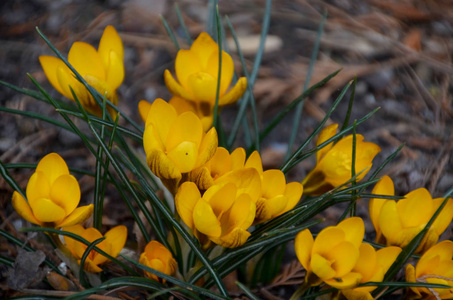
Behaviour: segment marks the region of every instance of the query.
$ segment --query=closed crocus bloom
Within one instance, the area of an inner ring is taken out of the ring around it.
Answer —
[[[12,198],[12,204],[18,214],[26,220],[34,224],[44,227],[59,227],[75,225],[84,221],[93,213],[93,205],[78,207],[81,195],[79,185],[75,177],[69,174],[69,170],[64,160],[57,153],[50,153],[43,158],[38,164],[35,173],[31,176],[26,189],[26,194],[27,200],[19,193],[15,191]]]
[[[370,244],[362,243],[359,248],[359,257],[352,271],[361,274],[361,278],[360,283],[373,282],[382,282],[387,271],[396,259],[402,249],[398,247],[388,247],[382,248],[376,251]],[[370,299],[374,299],[370,294],[377,286],[365,286],[363,287],[358,287],[351,289],[342,290],[342,294],[349,300]]]
[[[177,266],[177,262],[173,257],[171,252],[167,248],[157,241],[154,240],[149,242],[146,246],[144,251],[141,255],[139,261],[142,264],[160,272],[171,276],[175,274]],[[149,272],[144,271],[145,275],[149,278],[153,280],[159,281],[159,277]],[[163,283],[166,280],[161,279]]]
[[[64,227],[63,230],[76,234],[91,243],[103,237],[106,238],[95,246],[115,258],[123,248],[125,244],[127,236],[127,228],[122,225],[117,226],[109,230],[104,236],[95,228],[85,228],[80,225],[74,225],[76,226]],[[86,271],[95,273],[103,270],[98,266],[109,261],[110,260],[95,250],[91,250],[85,261],[84,268]],[[80,264],[82,257],[88,246],[65,235],[64,239],[67,247]]]
[[[174,194],[175,194],[183,175],[204,164],[213,156],[217,147],[217,134],[215,128],[211,128],[207,133],[204,132],[199,118],[191,112],[186,112],[180,115],[177,114],[174,108],[162,99],[156,99],[150,108],[147,117],[143,139],[144,147],[146,153],[148,165],[153,173],[160,178],[167,188]]]
[[[98,50],[89,44],[84,42],[75,42],[70,49],[68,56],[68,61],[74,68],[85,80],[90,85],[99,92],[101,96],[105,95],[107,99],[115,105],[118,101],[116,90],[121,84],[124,78],[124,66],[123,59],[124,55],[123,46],[121,39],[113,26],[107,26],[104,31],[99,44]],[[50,56],[40,56],[39,59],[42,67],[49,81],[56,90],[66,97],[75,101],[70,88],[71,87],[78,99],[86,110],[91,113],[100,116],[102,115],[102,110],[98,105],[92,96],[85,88],[75,77],[71,70],[67,67],[63,61],[58,58]]]
[[[362,219],[357,217],[352,217],[344,220],[335,226],[330,226],[322,230],[314,239],[309,229],[306,229],[297,234],[295,241],[295,252],[300,262],[307,272],[305,279],[306,284],[313,285],[318,285],[323,282],[337,289],[349,289],[358,285],[362,279],[363,275],[354,269],[360,257],[360,248],[364,235],[364,224]]]
[[[256,207],[254,202],[248,193],[242,192],[236,186],[233,182],[227,182],[214,185],[207,190],[202,196],[196,185],[192,182],[186,182],[181,185],[175,198],[176,209],[186,225],[192,229],[195,235],[200,241],[205,248],[209,246],[209,241],[224,247],[232,248],[240,246],[244,244],[250,235],[247,230],[253,223],[255,216]]]
[[[169,70],[165,70],[164,77],[166,86],[173,95],[194,103],[196,111],[204,117],[212,116],[216,98],[218,76],[219,60],[219,51],[218,46],[207,33],[203,32],[198,37],[193,43],[190,50],[180,50],[176,56],[175,67],[177,81],[174,79]],[[233,103],[239,99],[247,88],[247,79],[244,77],[239,78],[234,87],[227,92],[232,80],[234,71],[234,66],[233,61],[230,55],[222,50],[221,67],[221,73],[218,103],[220,107]]]
[[[304,193],[311,195],[319,195],[345,183],[351,179],[352,151],[353,151],[353,135],[349,135],[341,139],[334,144],[333,142],[321,149],[317,153],[317,163],[315,167],[307,176],[302,183],[304,187]],[[361,172],[357,177],[357,181],[361,180],[371,168],[373,159],[381,149],[378,145],[370,142],[364,142],[364,137],[356,133],[355,173]],[[320,134],[317,141],[318,146],[335,135],[339,124],[332,124],[323,129]]]
[[[370,214],[372,221],[377,233],[377,241],[381,243],[403,247],[407,246],[412,239],[424,228],[444,200],[444,198],[439,198],[433,199],[428,191],[423,188],[419,188],[405,195],[405,198],[397,201],[393,200],[373,199],[370,200]],[[451,222],[453,217],[453,199],[450,198],[441,212],[437,217],[417,249],[415,253],[422,253],[438,242],[439,237],[446,229]],[[373,190],[374,194],[394,195],[393,183],[389,177],[385,177],[378,182]]]
[[[430,300],[441,299],[453,299],[453,241],[445,240],[435,245],[425,252],[420,259],[415,268],[410,263],[406,267],[406,282],[412,282],[438,284],[450,286],[450,288],[434,288],[429,290],[423,287],[410,287],[411,292],[407,299],[426,299]]]

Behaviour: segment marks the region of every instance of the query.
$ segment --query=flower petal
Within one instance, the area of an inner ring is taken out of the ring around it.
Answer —
[[[369,211],[371,220],[377,233],[380,234],[379,222],[378,222],[382,207],[387,200],[387,199],[372,198],[369,202]],[[385,175],[381,179],[375,186],[372,191],[372,194],[394,196],[394,185],[392,180],[389,176]]]
[[[151,170],[157,177],[167,179],[177,179],[177,180],[181,179],[181,173],[174,162],[161,151],[153,149],[147,152],[147,163]]]
[[[376,251],[377,265],[381,267],[383,271],[383,275],[384,275],[395,261],[402,250],[400,247],[388,246],[390,247],[385,247],[380,249]],[[382,281],[384,277],[380,278],[373,277],[372,280],[367,280],[370,281]]]
[[[107,83],[111,85],[113,89],[116,89],[122,82],[124,78],[124,65],[123,61],[124,57],[124,50],[122,40],[113,26],[110,25],[105,28],[102,36],[99,43],[98,52],[102,60],[106,74]]]
[[[146,121],[149,111],[151,107],[151,103],[150,103],[145,100],[141,100],[138,105],[138,108],[141,119],[146,123]]]
[[[190,51],[197,54],[199,56],[200,62],[204,70],[208,67],[208,59],[212,54],[214,51],[218,51],[218,45],[211,37],[208,33],[204,32],[202,32],[193,43],[191,46]]]
[[[44,172],[40,171],[36,171],[36,172],[32,174],[27,185],[26,192],[26,196],[28,200],[29,205],[32,206],[35,201],[42,198],[50,198],[50,186],[49,179]]]
[[[193,215],[194,224],[197,230],[206,235],[210,237],[220,237],[222,232],[221,225],[219,221],[213,211],[211,207],[205,200],[200,200],[202,201],[198,201],[194,208]]]
[[[230,171],[232,167],[231,159],[228,150],[222,147],[217,147],[214,154],[209,163],[210,164],[211,172],[213,178],[216,178]]]
[[[125,75],[125,71],[124,64],[122,58],[120,58],[119,54],[115,52],[112,50],[109,54],[109,64],[105,75],[106,81],[105,79],[106,84],[110,86],[110,88],[114,90],[118,88],[122,83],[124,79]]]
[[[183,142],[189,142],[194,144],[197,151],[198,147],[201,143],[203,135],[203,128],[200,120],[194,113],[190,112],[186,112],[176,117],[176,119],[169,129],[167,137],[165,141],[166,150],[169,151],[178,146]]]
[[[318,146],[326,141],[332,137],[336,134],[338,128],[338,124],[334,123],[324,128],[320,133],[318,137],[316,145]],[[319,162],[324,155],[332,148],[334,143],[333,142],[320,149],[317,152],[317,161]]]
[[[44,223],[51,222],[57,222],[63,219],[67,215],[64,209],[56,204],[52,200],[45,198],[36,199],[33,203],[30,203],[30,206],[36,219]]]
[[[42,226],[43,225],[34,215],[29,205],[21,194],[16,191],[14,191],[12,198],[12,204],[17,213],[23,218],[27,221],[34,224]]]
[[[363,220],[359,217],[352,217],[344,220],[337,225],[337,228],[339,228],[343,230],[345,234],[345,240],[350,242],[357,248],[359,248],[363,240],[365,229]]]
[[[234,86],[225,94],[221,97],[219,99],[219,106],[223,106],[231,104],[235,102],[240,98],[241,98],[247,88],[247,78],[245,77],[240,77]]]
[[[450,224],[452,220],[453,216],[453,198],[449,198],[446,204],[443,208],[439,215],[438,215],[431,228],[435,230],[438,235],[441,235],[447,228]],[[437,199],[433,199],[433,213],[438,209],[444,200],[444,198],[435,198]]]
[[[366,243],[362,243],[359,248],[359,256],[355,265],[352,271],[362,274],[362,282],[367,282],[373,275],[377,270],[377,257],[375,249],[371,245]],[[393,247],[396,248],[398,247]]]
[[[295,250],[297,257],[302,265],[306,270],[308,272],[311,270],[310,265],[311,255],[314,242],[313,236],[312,235],[309,229],[305,229],[297,234],[295,240]]]
[[[390,200],[384,203],[382,207],[378,222],[382,232],[387,241],[387,245],[398,245],[403,247],[406,245],[402,245],[400,236],[401,236],[403,229],[397,210],[396,201]]]
[[[336,272],[336,277],[342,277],[350,273],[356,264],[359,258],[360,253],[359,252],[359,248],[348,241],[344,241],[335,247],[331,249],[331,251],[328,255],[329,260],[332,261],[332,267]]]
[[[167,156],[175,165],[178,170],[182,173],[187,173],[193,170],[195,167],[198,152],[197,145],[192,142],[185,141],[181,143],[168,152],[167,151]]]
[[[57,224],[59,228],[60,227],[71,226],[82,223],[83,222],[89,218],[93,212],[94,207],[92,203],[90,205],[78,207],[61,222],[61,223]]]
[[[215,215],[219,217],[224,213],[228,211],[236,200],[236,194],[237,190],[236,186],[232,183],[226,183],[225,185],[221,185],[218,187],[214,186],[207,190],[203,196],[203,199],[207,201],[211,207]]]
[[[66,163],[61,156],[56,153],[50,153],[41,159],[36,169],[36,172],[42,171],[48,179],[51,185],[59,176],[64,175],[69,175],[69,170]]]
[[[330,262],[324,257],[317,253],[313,253],[310,263],[310,268],[317,276],[325,281],[326,280],[332,278],[336,275],[336,271],[331,267],[331,262]]]
[[[89,44],[84,42],[75,42],[72,46],[68,54],[68,60],[71,65],[75,68],[78,73],[82,76],[90,75],[99,79],[106,80],[105,75],[105,70],[100,56],[95,48]]]
[[[217,244],[223,247],[229,248],[233,248],[238,247],[242,245],[246,242],[248,238],[251,234],[247,231],[241,228],[235,228],[234,230],[229,233],[218,238],[211,238],[212,241]]]
[[[238,196],[243,193],[247,194],[251,197],[252,201],[256,203],[259,198],[261,194],[261,182],[260,177],[256,169],[252,168],[246,168],[242,169],[239,169],[235,171],[230,172],[222,176],[215,180],[215,184],[223,182],[231,182],[235,184],[238,190],[237,195]]]
[[[39,56],[39,60],[42,67],[47,78],[53,87],[61,94],[69,98],[71,98],[69,94],[68,96],[65,91],[60,85],[59,81],[57,77],[57,70],[60,68],[66,70],[66,72],[70,73],[69,69],[64,63],[61,59],[55,57],[42,55],[44,56]]]
[[[314,242],[313,247],[312,254],[316,253],[320,254],[324,256],[328,255],[331,251],[331,249],[335,247],[341,243],[345,240],[345,232],[341,229],[334,226],[330,226],[325,228],[319,233]]]
[[[201,195],[196,185],[192,182],[184,182],[179,188],[177,193],[175,197],[175,205],[178,213],[183,221],[189,228],[194,229],[193,213],[196,203],[201,199]]]
[[[244,166],[244,168],[253,168],[257,170],[260,175],[260,177],[263,172],[262,161],[260,155],[258,151],[254,151],[249,157],[246,162]]]
[[[272,170],[267,170],[263,173],[262,182],[262,196],[266,198],[270,199],[279,195],[283,195],[285,191],[286,187],[286,180],[283,172],[277,169],[270,169]]]
[[[80,187],[75,177],[71,175],[62,175],[56,179],[51,187],[50,192],[50,199],[65,210],[67,216],[68,215],[73,212],[78,205],[81,197]]]
[[[246,153],[244,148],[240,147],[238,147],[232,152],[230,156],[231,158],[231,163],[232,167],[231,168],[232,170],[236,170],[244,167],[246,159]]]
[[[234,64],[231,56],[224,51],[222,51],[221,72],[221,77],[219,95],[222,96],[226,91],[230,85],[233,77],[234,71]],[[214,78],[218,78],[219,56],[218,49],[214,50],[209,57],[207,67],[204,71],[209,74]],[[217,88],[217,83],[216,86]]]
[[[216,129],[213,127],[205,134],[202,140],[198,150],[198,158],[195,167],[198,167],[204,164],[209,160],[212,158],[215,153],[218,146],[218,138]]]
[[[197,102],[207,102],[214,106],[216,97],[217,87],[217,79],[209,74],[204,72],[198,72],[191,74],[188,78],[188,88],[193,92],[194,98]],[[220,99],[219,102],[220,105]]]
[[[286,212],[290,210],[296,206],[300,199],[303,193],[303,187],[301,183],[297,182],[291,182],[286,185],[285,194],[284,194],[288,199],[288,201],[282,213]]]
[[[348,289],[352,288],[356,286],[360,283],[361,279],[361,274],[352,272],[340,278],[335,278],[327,280],[324,280],[327,284],[335,288],[340,289]]]
[[[396,205],[398,214],[400,218],[403,227],[408,228],[412,227],[416,227],[422,224],[426,224],[433,215],[433,202],[430,194],[427,190],[423,188],[419,188],[405,195],[405,199],[399,200]]]
[[[228,215],[226,215],[228,227],[227,232],[233,228],[241,228],[247,230],[252,224],[255,218],[256,208],[255,204],[250,197],[246,194],[241,194],[243,195],[238,196],[236,200],[233,204],[230,211],[229,211]]]
[[[109,254],[113,257],[117,257],[117,256],[123,248],[126,242],[127,236],[127,230],[126,226],[122,225],[119,225],[111,229],[104,235],[106,239],[104,240],[112,246],[110,251]]]
[[[146,122],[145,127],[147,127],[151,124],[156,127],[161,143],[165,144],[168,135],[171,127],[177,118],[177,114],[175,109],[169,104],[162,99],[157,98],[152,104],[148,114]]]
[[[171,74],[169,70],[165,70],[164,74],[164,78],[165,84],[167,88],[173,96],[178,96],[185,99],[194,101],[195,99],[192,93],[188,91],[175,80]]]
[[[180,84],[183,88],[187,90],[191,90],[188,81],[190,75],[204,71],[199,55],[195,52],[190,50],[182,50],[184,49],[178,51],[175,62],[175,68],[176,76]]]

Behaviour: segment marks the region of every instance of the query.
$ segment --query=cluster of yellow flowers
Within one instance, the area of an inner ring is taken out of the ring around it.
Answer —
[[[230,90],[234,69],[233,60],[225,51],[221,52],[220,85],[217,90],[219,71],[219,47],[207,33],[201,33],[189,50],[180,50],[176,57],[175,69],[177,81],[167,69],[164,74],[165,84],[174,97],[168,102],[158,98],[151,103],[144,101],[139,102],[139,113],[145,124],[143,144],[148,166],[174,196],[176,212],[205,249],[215,244],[230,248],[242,246],[251,234],[250,227],[265,222],[293,209],[304,194],[316,196],[342,185],[351,179],[353,160],[357,181],[361,181],[371,168],[373,159],[381,150],[378,145],[364,141],[363,135],[355,134],[355,157],[352,156],[354,135],[349,135],[327,145],[317,152],[317,164],[302,182],[287,182],[284,173],[278,169],[264,170],[260,155],[256,150],[247,158],[244,148],[238,148],[231,152],[219,146],[216,129],[212,127],[216,97],[220,108],[239,99],[247,88],[247,80],[242,76]],[[361,282],[380,282],[403,248],[423,229],[444,200],[440,198],[433,199],[427,190],[421,188],[411,192],[399,201],[376,198],[370,200],[369,213],[376,232],[376,242],[386,246],[376,251],[370,244],[363,242],[365,230],[363,220],[358,217],[347,218],[337,225],[325,228],[314,238],[309,229],[300,232],[295,238],[295,253],[306,271],[305,285],[309,287],[324,283],[339,290],[346,299],[370,299],[375,286],[357,287]],[[127,229],[122,224],[111,229],[103,236],[96,228],[85,228],[81,225],[92,213],[93,205],[78,207],[81,195],[77,180],[71,175],[65,162],[57,153],[51,153],[42,159],[28,182],[25,199],[19,192],[14,192],[12,202],[15,209],[25,220],[43,227],[59,228],[78,235],[90,242],[105,237],[97,247],[113,257],[117,256],[126,243]],[[117,102],[116,90],[124,79],[123,46],[119,35],[111,25],[105,29],[98,50],[86,43],[76,41],[69,51],[68,61],[90,86],[116,106]],[[449,199],[416,251],[423,255],[415,268],[410,264],[406,269],[407,282],[421,281],[453,286],[453,242],[447,241],[435,244],[453,219],[453,199]],[[60,59],[41,55],[40,61],[47,77],[56,90],[73,101],[76,97],[88,112],[100,116],[102,111],[96,101]],[[166,274],[174,275],[178,266],[170,251],[157,241],[149,241],[140,257],[140,263]],[[99,265],[109,260],[92,249],[85,261],[85,269],[90,272],[101,272]],[[63,239],[67,248],[79,262],[88,246],[67,236]],[[394,196],[393,181],[385,175],[373,188],[373,194]],[[320,145],[336,135],[338,124],[332,124],[323,129],[316,143]],[[412,287],[413,299],[433,296],[431,289]],[[433,289],[443,299],[453,298],[453,289]],[[153,274],[144,272],[149,279],[160,280]],[[116,111],[109,108],[110,115]]]

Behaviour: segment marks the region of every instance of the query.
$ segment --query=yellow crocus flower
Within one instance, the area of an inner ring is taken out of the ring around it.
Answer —
[[[177,114],[174,108],[162,99],[156,99],[151,106],[147,115],[143,140],[148,165],[153,173],[160,178],[166,187],[174,194],[175,194],[183,176],[207,162],[214,154],[218,144],[216,128],[212,128],[206,133],[204,132],[199,118],[191,112],[186,112],[180,115]]]
[[[177,262],[173,257],[171,252],[164,246],[159,242],[154,240],[149,242],[146,246],[144,251],[141,255],[139,260],[140,264],[147,266],[160,272],[171,276],[175,274],[177,266]],[[159,281],[159,277],[149,272],[144,271],[145,275],[152,280]],[[162,283],[166,280],[161,279]]]
[[[79,184],[74,176],[70,175],[65,161],[57,153],[50,153],[43,158],[39,162],[35,172],[31,177],[27,185],[26,192],[27,201],[19,192],[15,191],[12,198],[12,205],[20,216],[31,223],[44,227],[52,227],[56,228],[78,224],[86,220],[93,213],[93,205],[78,207],[81,195]]]
[[[359,283],[374,282],[382,282],[387,271],[394,262],[402,250],[400,247],[388,247],[382,248],[376,251],[370,244],[362,243],[359,248],[359,257],[352,271],[353,272],[361,273],[361,279]],[[377,286],[365,286],[363,287],[358,287],[351,289],[345,289],[340,292],[345,296],[345,298],[349,300],[370,299],[374,299],[370,294]]]
[[[185,107],[192,105],[200,119],[205,119],[207,125],[210,119],[212,124],[212,118],[216,97],[219,62],[219,51],[218,46],[210,36],[203,31],[194,42],[189,50],[179,50],[176,57],[175,66],[176,76],[177,80],[174,79],[169,70],[165,70],[164,76],[165,82],[167,87],[172,94],[183,99],[174,104],[177,106],[184,105]],[[219,95],[219,107],[233,103],[239,99],[247,88],[247,79],[244,77],[239,78],[234,87],[227,92],[232,80],[234,71],[234,66],[233,61],[230,55],[222,50],[221,73]],[[184,100],[192,102],[191,104],[181,104]]]
[[[221,246],[231,248],[237,247],[243,245],[251,234],[247,230],[253,223],[255,216],[256,207],[253,200],[248,193],[238,188],[234,182],[223,182],[212,186],[202,195],[194,182],[185,182],[180,187],[175,197],[175,204],[179,215],[186,225],[193,230],[194,234],[205,248],[210,245],[210,241]],[[249,171],[241,174],[245,177],[254,176],[259,175],[253,170],[249,169]]]
[[[435,212],[443,202],[444,198],[437,198],[433,199],[428,191],[423,188],[419,188],[405,195],[405,198],[397,201],[393,200],[375,198],[371,199],[369,204],[370,216],[377,234],[376,241],[383,244],[404,247],[420,232],[422,231]],[[423,253],[432,246],[437,243],[440,235],[444,232],[451,222],[453,217],[453,200],[451,197],[432,225],[417,249],[415,253]],[[384,176],[375,186],[371,193],[394,196],[394,191],[393,183],[389,176]]]
[[[244,168],[246,153],[244,149],[240,147],[235,149],[231,154],[228,151],[228,150],[222,147],[218,147],[212,158],[200,167],[194,170],[189,173],[189,180],[195,183],[198,187],[202,191],[206,190],[213,185],[216,180],[226,174],[232,171],[238,170]]]
[[[429,289],[422,287],[411,287],[408,299],[423,299],[427,300],[444,299],[453,299],[453,242],[449,240],[445,240],[432,247],[424,253],[418,262],[415,268],[409,263],[406,267],[406,282],[440,284],[450,286],[450,288],[437,288]]]
[[[74,225],[76,226],[64,227],[63,230],[76,234],[90,242],[92,242],[103,237],[106,238],[95,246],[115,258],[123,248],[126,242],[127,236],[127,228],[123,225],[116,226],[108,231],[104,236],[95,228],[85,228],[80,225]],[[108,262],[108,258],[92,249],[85,260],[84,269],[89,272],[101,272],[102,270],[98,265]],[[64,235],[64,240],[68,249],[77,260],[80,265],[82,257],[88,246],[82,243],[77,241],[70,237]]]
[[[260,198],[256,201],[257,210],[255,223],[261,223],[276,217],[292,209],[299,201],[303,192],[303,186],[298,182],[287,183],[283,172],[277,169],[270,169],[263,172],[262,161],[258,152],[254,151],[247,160],[244,167],[252,167],[256,169],[260,176],[262,189]]]
[[[317,163],[315,167],[306,177],[302,183],[304,187],[304,193],[310,195],[319,195],[345,183],[351,179],[351,175],[353,136],[349,135],[339,140],[336,144],[331,143],[317,152]],[[371,168],[373,159],[381,149],[378,145],[370,142],[363,142],[364,138],[361,134],[356,134],[356,145],[355,172],[360,174],[357,178],[358,182],[364,177]],[[317,141],[318,146],[335,135],[339,124],[332,124],[323,129],[320,134]]]
[[[306,269],[305,284],[312,285],[318,285],[323,282],[337,289],[349,289],[355,287],[361,282],[363,275],[354,269],[360,257],[360,248],[364,235],[364,224],[362,219],[358,217],[352,217],[342,221],[337,225],[324,228],[314,239],[309,229],[306,229],[297,234],[295,241],[295,251],[298,258],[304,268]]]
[[[261,183],[256,183],[261,186],[260,193],[256,199],[255,203],[257,207],[255,223],[261,223],[284,213],[293,208],[298,202],[302,194],[303,188],[299,182],[286,183],[285,175],[280,170],[274,169],[263,171],[261,157],[257,151],[253,152],[246,161],[246,154],[244,148],[236,148],[231,154],[224,148],[218,147],[213,157],[203,166],[190,172],[189,176],[189,180],[195,182],[199,189],[203,191],[207,189],[214,184],[219,182],[223,182],[240,178],[236,175],[241,169],[252,168],[258,172]],[[244,183],[237,182],[237,184],[244,185]],[[246,186],[252,186],[248,182]]]
[[[122,41],[114,27],[109,25],[105,29],[99,44],[98,50],[89,44],[84,42],[75,42],[70,49],[68,56],[68,61],[74,68],[85,80],[90,85],[99,92],[101,96],[105,95],[107,99],[115,105],[118,101],[116,90],[124,80],[124,65],[123,61],[124,53]],[[98,116],[102,116],[102,110],[98,105],[92,96],[85,88],[75,77],[71,70],[67,67],[63,61],[56,57],[50,56],[40,56],[39,59],[42,67],[48,79],[54,88],[63,95],[68,98],[75,101],[70,88],[71,87],[84,108],[89,112]],[[111,115],[114,111],[108,107]]]

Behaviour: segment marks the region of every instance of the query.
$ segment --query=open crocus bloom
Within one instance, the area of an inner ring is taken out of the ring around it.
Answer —
[[[317,163],[315,167],[306,177],[302,183],[304,187],[304,193],[311,195],[319,195],[345,183],[351,179],[352,153],[353,148],[353,134],[340,139],[336,144],[331,143],[317,151]],[[356,145],[355,168],[356,174],[360,173],[357,177],[357,181],[361,180],[371,168],[373,159],[381,150],[379,146],[370,142],[364,142],[364,138],[361,134],[356,134]],[[339,124],[332,124],[323,129],[320,134],[317,141],[317,145],[320,145],[335,135]]]
[[[165,82],[167,87],[172,94],[185,100],[192,102],[193,107],[201,119],[205,117],[209,118],[212,116],[216,98],[218,76],[219,60],[219,47],[207,33],[203,32],[198,37],[193,43],[190,50],[179,50],[176,57],[175,68],[177,80],[174,79],[169,70],[165,71],[164,76]],[[232,89],[227,92],[233,77],[234,69],[233,61],[230,55],[222,51],[219,95],[219,99],[218,103],[220,107],[233,103],[239,99],[247,88],[247,80],[244,76],[240,78]]]
[[[261,223],[283,214],[293,208],[299,201],[303,192],[303,186],[298,182],[287,183],[283,172],[277,169],[272,169],[263,171],[262,162],[261,158],[258,152],[254,151],[247,160],[244,167],[251,167],[256,169],[260,176],[262,189],[260,198],[256,201],[257,211],[255,221],[255,223]]]
[[[114,27],[109,25],[105,29],[99,44],[98,50],[89,44],[84,42],[75,42],[70,49],[68,56],[68,61],[74,68],[85,80],[90,85],[103,96],[115,105],[118,101],[116,91],[123,81],[124,77],[124,65],[123,60],[124,54],[122,41]],[[58,58],[50,56],[40,56],[39,59],[42,67],[48,79],[54,88],[63,95],[71,100],[75,100],[70,88],[71,87],[84,108],[89,112],[98,116],[102,116],[102,110],[88,91],[75,77],[71,70],[67,67],[63,61]],[[110,113],[114,112],[109,108]]]
[[[415,268],[410,263],[406,267],[406,281],[423,283],[440,284],[450,286],[450,288],[433,288],[431,291],[423,287],[411,287],[410,289],[412,293],[407,299],[427,299],[431,300],[438,299],[453,299],[453,241],[445,240],[435,245],[425,252],[420,259]],[[437,295],[437,298],[433,293],[434,291]]]
[[[96,229],[91,227],[86,229],[79,225],[72,226],[63,228],[63,230],[76,234],[85,239],[91,243],[100,238],[104,237],[106,238],[95,246],[115,258],[123,248],[125,244],[127,236],[127,228],[122,225],[117,226],[109,230],[104,236]],[[92,249],[85,260],[84,269],[89,272],[101,272],[102,270],[98,265],[108,262],[108,258]],[[80,264],[82,257],[88,246],[65,235],[64,239],[67,247]]]
[[[193,182],[197,185],[200,190],[204,191],[211,187],[217,179],[230,172],[236,170],[243,168],[245,163],[246,153],[243,148],[237,148],[230,154],[227,149],[222,147],[218,147],[212,158],[200,167],[190,172],[189,176],[189,180]]]
[[[314,239],[309,229],[306,229],[297,234],[295,241],[295,251],[298,258],[302,265],[307,271],[305,278],[306,283],[312,285],[318,285],[323,282],[338,289],[349,289],[358,285],[362,279],[363,275],[354,269],[360,257],[360,248],[364,235],[364,224],[362,219],[358,217],[352,217],[342,221],[338,225],[326,227]]]
[[[371,199],[369,204],[370,216],[377,233],[376,241],[384,244],[404,247],[421,231],[422,231],[433,215],[443,202],[445,198],[439,198],[433,199],[428,191],[423,188],[419,188],[405,195],[405,199],[397,200],[381,199],[375,198]],[[438,242],[439,237],[446,229],[451,222],[453,217],[453,199],[450,198],[441,212],[437,217],[417,249],[415,253],[422,253]],[[393,181],[387,176],[384,176],[376,185],[373,190],[373,194],[394,195]]]
[[[196,185],[192,182],[186,182],[181,185],[175,198],[176,209],[186,225],[191,228],[204,247],[208,247],[211,241],[224,247],[233,248],[243,245],[246,241],[250,234],[247,230],[253,223],[255,216],[256,206],[249,194],[237,188],[233,182],[227,182],[213,185],[201,196],[200,192]],[[259,176],[255,173],[249,173],[248,176]]]
[[[156,270],[162,273],[169,275],[175,274],[177,266],[177,262],[173,257],[171,253],[167,248],[157,241],[153,240],[148,243],[145,248],[144,252],[141,254],[139,262],[144,265]],[[149,278],[154,280],[159,281],[159,277],[149,272],[145,271],[145,275]],[[166,280],[161,280],[164,282]]]
[[[359,257],[352,271],[361,274],[361,278],[360,283],[373,282],[382,282],[387,271],[397,258],[402,249],[398,247],[388,247],[382,248],[376,251],[370,244],[362,243],[359,248]],[[342,290],[342,294],[349,300],[366,299],[374,299],[370,294],[377,286],[365,286],[363,287],[358,287],[351,289]]]
[[[16,191],[13,193],[12,204],[18,214],[26,220],[34,224],[44,227],[59,227],[75,225],[84,221],[93,213],[93,205],[78,207],[81,195],[79,185],[75,177],[69,174],[69,170],[64,160],[57,153],[50,153],[39,162],[35,172],[31,177],[27,185],[26,192],[27,201],[22,195]]]
[[[186,112],[180,115],[177,114],[174,108],[162,99],[156,99],[150,108],[147,117],[143,139],[144,148],[146,153],[148,166],[155,175],[160,178],[166,187],[174,194],[175,194],[183,175],[202,165],[208,161],[214,154],[218,144],[216,131],[214,127],[205,134],[203,130],[201,122],[197,116],[191,112]]]

